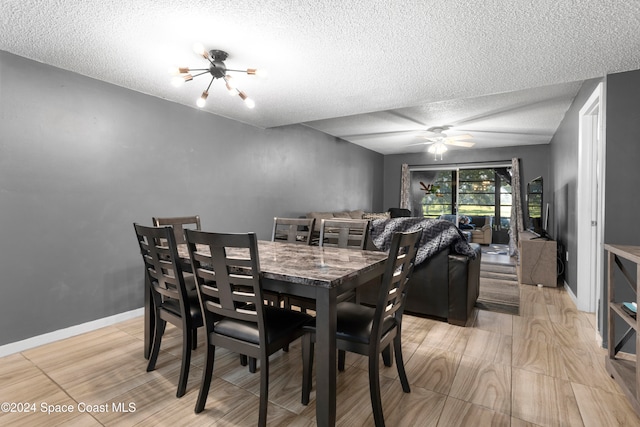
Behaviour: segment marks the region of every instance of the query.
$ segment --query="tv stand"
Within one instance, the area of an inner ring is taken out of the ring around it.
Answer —
[[[519,239],[519,251],[518,276],[521,284],[539,285],[540,284],[547,287],[557,287],[557,242],[551,239],[546,234],[544,237],[529,231],[520,232]]]

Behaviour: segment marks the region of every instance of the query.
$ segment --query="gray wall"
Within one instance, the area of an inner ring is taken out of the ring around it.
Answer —
[[[640,229],[637,225],[640,208],[640,199],[637,195],[640,176],[640,70],[608,75],[606,89],[606,149],[605,184],[605,220],[604,243],[640,246]],[[616,287],[616,300],[621,301],[635,301],[636,295],[631,290],[617,267],[614,271]],[[635,264],[624,262],[634,281],[637,281]],[[618,340],[627,327],[619,318],[616,333]],[[631,340],[624,351],[635,352],[635,340]],[[602,330],[606,339],[607,326],[606,310]],[[603,290],[602,301],[608,301],[608,294],[605,286]],[[607,273],[605,264],[605,279]]]
[[[629,196],[635,194],[640,177],[638,162],[640,158],[640,70],[608,75],[606,79],[606,101],[605,208],[604,243],[640,245],[640,228],[633,226],[637,221],[637,213],[640,209],[640,199]],[[551,142],[551,158],[553,163],[555,208],[554,215],[558,220],[556,229],[558,241],[573,254],[577,254],[577,235],[576,212],[578,164],[579,111],[602,79],[593,79],[584,83]],[[600,317],[602,321],[598,326],[606,347],[607,333],[606,303],[608,296],[606,288],[607,266],[605,261],[603,276],[603,291],[601,296]],[[565,282],[577,295],[577,259],[570,256],[565,268]],[[636,299],[620,273],[616,270],[616,297],[621,300]],[[635,276],[635,265],[627,264],[628,270]],[[626,330],[620,322],[617,332]],[[632,345],[625,347],[625,351],[634,351]]]
[[[547,183],[550,172],[549,149],[549,145],[531,145],[529,146],[508,147],[477,150],[471,149],[467,150],[463,149],[449,150],[444,155],[444,159],[435,161],[433,155],[426,152],[409,154],[387,155],[384,159],[384,188],[383,205],[385,209],[399,206],[400,200],[401,165],[405,163],[411,166],[425,165],[432,166],[441,166],[445,168],[454,164],[477,163],[499,161],[511,162],[512,157],[520,158],[520,164],[523,204],[527,182],[541,175],[544,180],[543,204],[548,201],[549,188]]]
[[[640,245],[640,229],[637,225],[640,208],[640,199],[637,195],[640,177],[640,70],[629,72],[607,75],[606,104],[606,131],[605,234],[605,243],[633,245]]]
[[[552,216],[555,220],[553,235],[560,246],[558,255],[562,260],[566,259],[565,254],[568,249],[570,256],[568,262],[564,262],[564,280],[573,293],[577,296],[577,221],[577,196],[578,162],[579,111],[598,85],[603,79],[594,79],[585,82],[578,93],[550,143],[553,181],[553,187],[549,187],[553,203]]]
[[[264,130],[125,89],[0,51],[0,267],[3,293],[0,302],[0,345],[141,307],[143,302],[142,263],[134,236],[132,222],[150,224],[152,216],[201,214],[204,230],[258,233],[259,238],[268,239],[273,216],[297,216],[313,210],[363,209],[369,211],[382,210],[383,156],[300,125]]]

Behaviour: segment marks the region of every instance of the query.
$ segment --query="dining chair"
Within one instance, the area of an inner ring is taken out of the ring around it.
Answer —
[[[274,217],[271,241],[286,241],[287,243],[310,244],[315,222],[315,218],[290,218]]]
[[[315,223],[315,218],[289,218],[275,217],[272,232],[271,241],[279,241],[297,244],[310,245]],[[285,308],[290,309],[294,306],[299,307],[301,311],[306,313],[308,308],[315,308],[314,301],[285,294],[280,294]],[[287,351],[289,347],[285,347],[284,350]]]
[[[347,219],[321,219],[319,246],[336,247],[354,249],[364,249],[366,245],[369,228],[369,220]]]
[[[417,244],[422,232],[418,230],[414,232],[394,234],[375,308],[344,301],[337,305],[336,345],[340,352],[348,351],[368,356],[370,393],[375,423],[377,427],[385,426],[381,399],[379,375],[379,354],[383,353],[386,365],[392,365],[391,345],[394,351],[399,378],[404,392],[409,394],[410,388],[404,367],[401,338],[402,317],[406,300],[407,284],[414,266],[417,249]],[[311,379],[315,336],[315,325],[306,325],[302,342],[303,360],[302,404],[308,405],[312,383]],[[344,370],[344,362],[339,363],[339,370]]]
[[[366,246],[369,232],[370,220],[346,219],[321,219],[319,246],[326,247],[333,247],[364,250]],[[338,296],[338,302],[347,301],[356,301],[356,290],[351,290]]]
[[[203,326],[203,320],[195,286],[188,286],[178,256],[174,230],[171,226],[155,227],[148,227],[133,223],[142,256],[153,302],[154,312],[154,326],[152,344],[147,367],[147,371],[154,371],[160,349],[162,337],[168,322],[181,329],[183,338],[181,368],[176,396],[181,397],[185,394],[190,366],[191,350],[196,348],[197,338],[197,328]]]
[[[214,368],[215,350],[217,346],[258,359],[260,363],[260,397],[258,426],[265,426],[267,415],[269,371],[269,356],[303,335],[302,327],[312,319],[306,314],[264,304],[256,233],[238,234],[226,234],[187,230],[186,238],[196,280],[196,288],[200,300],[206,332],[206,356],[201,385],[195,408],[196,413],[202,412],[205,406],[211,383]],[[199,249],[198,245],[203,245],[209,248],[209,253]]]
[[[201,230],[201,223],[199,215],[193,216],[171,217],[152,217],[153,225],[157,227],[162,226],[169,226],[173,227],[176,244],[185,244],[186,242],[184,232],[185,229],[189,228],[199,230]]]

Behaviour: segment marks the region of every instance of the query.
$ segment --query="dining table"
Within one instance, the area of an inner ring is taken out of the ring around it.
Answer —
[[[258,253],[263,289],[290,295],[314,299],[316,303],[316,417],[318,426],[334,426],[336,421],[336,378],[337,374],[336,359],[336,316],[337,296],[375,279],[383,274],[386,261],[388,257],[387,253],[379,251],[348,249],[259,240],[258,245]],[[150,298],[145,297],[145,357],[147,357],[153,328]],[[186,245],[177,245],[180,258],[188,262],[189,256]]]

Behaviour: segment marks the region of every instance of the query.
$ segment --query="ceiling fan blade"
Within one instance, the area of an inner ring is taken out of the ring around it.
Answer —
[[[474,146],[475,144],[474,142],[464,141],[458,141],[452,140],[448,138],[448,139],[444,141],[445,144],[453,146],[456,146],[468,148]]]
[[[447,139],[450,140],[464,140],[473,139],[473,136],[468,134],[462,134],[464,135],[447,136]]]

